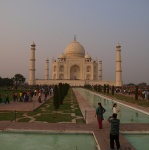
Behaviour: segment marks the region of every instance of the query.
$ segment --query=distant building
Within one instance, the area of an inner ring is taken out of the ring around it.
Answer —
[[[48,58],[46,61],[45,74],[45,79],[39,79],[41,80],[35,78],[35,71],[36,73],[35,66],[35,49],[36,45],[34,43],[31,45],[30,66],[30,74],[28,84],[31,85],[39,84],[41,85],[45,84],[50,85],[61,83],[67,83],[71,85],[72,86],[84,86],[85,84],[89,84],[93,85],[98,84],[102,85],[106,84],[118,86],[122,86],[122,79],[121,58],[121,46],[118,44],[116,47],[116,80],[114,81],[103,81],[102,78],[102,61],[100,60],[93,60],[89,54],[85,54],[85,49],[78,41],[77,42],[75,36],[74,39],[66,48],[64,53],[60,54],[57,60],[55,59],[52,60],[52,79],[49,79],[49,62]]]

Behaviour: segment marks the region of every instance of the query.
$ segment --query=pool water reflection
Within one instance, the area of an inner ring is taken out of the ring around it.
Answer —
[[[124,105],[120,103],[117,103],[118,105],[117,109],[120,109],[120,112],[118,114],[118,118],[119,118],[121,123],[149,123],[149,115],[143,113],[135,109],[135,108],[133,109],[128,106]],[[112,108],[113,104],[115,101],[105,98],[97,94],[94,94],[94,93],[81,88],[74,88],[74,90],[78,91],[85,99],[89,101],[91,105],[95,108],[97,107],[98,102],[101,102],[103,106],[106,110],[106,113],[104,113],[104,118],[106,119],[110,116],[112,115]]]
[[[71,133],[72,134],[66,133],[68,134],[62,133],[44,133],[40,132],[36,133],[28,132],[0,132],[0,149],[3,150],[87,150],[87,149],[91,150],[95,150],[97,149],[95,140],[93,134],[84,134],[78,133],[80,134],[74,133],[75,134]]]
[[[148,143],[149,139],[149,134],[144,134],[146,133],[142,134],[141,133],[135,134],[130,133],[126,133],[122,135],[137,149],[135,150],[148,150],[149,148],[149,141]]]

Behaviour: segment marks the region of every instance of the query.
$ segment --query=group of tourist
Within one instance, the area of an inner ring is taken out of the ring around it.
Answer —
[[[117,105],[118,104],[114,103],[112,108],[113,112],[112,116],[109,116],[108,120],[110,124],[111,122],[110,138],[110,144],[111,150],[114,150],[114,141],[116,142],[117,150],[120,150],[119,134],[119,132],[120,121],[121,120],[117,119],[117,113],[121,111],[117,109]],[[98,124],[99,129],[102,129],[103,128],[102,123],[102,122],[104,119],[103,115],[106,111],[105,109],[99,101],[98,106],[96,110],[95,117],[97,118]]]
[[[144,99],[149,100],[149,90],[139,89],[138,92],[138,97]],[[123,89],[122,93],[124,94],[133,95],[135,94],[135,89]]]
[[[15,101],[22,102],[31,102],[33,97],[33,92],[32,91],[24,92],[20,91],[19,94],[16,92],[15,91],[12,95],[13,102],[17,102]],[[6,93],[3,97],[3,99],[1,95],[0,96],[0,103],[2,103],[4,98],[4,102],[5,104],[9,104],[10,102],[10,97],[9,93]]]
[[[9,94],[7,92],[5,95],[5,104],[10,102],[9,99]],[[1,94],[0,97],[0,103],[4,102],[3,101]]]
[[[149,90],[139,90],[138,92],[138,96],[141,97],[143,98],[141,99],[148,99],[149,101]]]
[[[48,100],[47,99],[48,94],[49,95],[51,96],[53,93],[53,88],[51,87],[43,87],[33,90],[25,91],[21,91],[18,93],[17,91],[15,92],[11,95],[7,92],[6,91],[5,95],[1,96],[3,95],[0,95],[0,103],[4,103],[3,102],[6,104],[9,104],[10,102],[11,99],[13,102],[32,102],[33,100],[33,96],[38,96],[38,102],[40,103],[42,102],[41,97],[44,96],[44,101]],[[12,100],[11,98],[10,100],[10,96],[12,96]]]

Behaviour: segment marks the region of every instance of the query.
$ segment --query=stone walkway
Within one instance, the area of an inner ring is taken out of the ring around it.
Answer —
[[[1,121],[0,124],[0,130],[4,131],[13,130],[22,130],[20,131],[27,130],[35,131],[60,132],[65,132],[84,133],[82,132],[89,133],[87,132],[93,133],[97,141],[97,145],[98,149],[104,150],[108,150],[110,149],[109,144],[109,139],[110,125],[105,119],[103,122],[103,129],[101,129],[99,130],[97,126],[97,121],[95,117],[95,110],[81,95],[77,92],[75,92],[76,97],[77,99],[83,115],[86,121],[86,124],[66,123],[53,123],[29,122],[30,123],[19,122]],[[149,131],[149,125],[147,124],[121,124],[120,129],[122,131]],[[135,149],[120,133],[120,136],[121,150],[135,150]],[[28,103],[30,106],[27,107],[20,104],[22,103],[18,102],[18,106],[14,108],[16,109],[19,110],[28,110],[28,111],[33,109],[32,103]],[[13,107],[8,104],[7,107],[7,111],[8,109],[13,111],[14,109]],[[143,110],[145,109],[142,107],[131,104],[129,105],[133,106],[138,107]],[[0,110],[2,110],[2,108],[0,105]],[[36,99],[35,97],[35,101],[37,101]]]
[[[34,101],[30,102],[21,102],[15,101],[17,102],[10,101],[10,103],[8,104],[3,104],[5,103],[0,104],[0,111],[32,111],[42,105],[44,101],[44,96],[41,97],[41,99],[42,103],[39,103],[38,100],[38,96],[34,96],[32,100]],[[48,99],[51,97],[49,96],[46,98]]]

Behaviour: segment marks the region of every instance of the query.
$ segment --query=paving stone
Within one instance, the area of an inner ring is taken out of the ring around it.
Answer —
[[[110,148],[109,143],[110,139],[109,138],[110,128],[110,124],[105,119],[103,122],[103,129],[98,130],[97,121],[95,117],[95,109],[77,92],[75,92],[75,94],[83,115],[86,121],[86,124],[76,124],[76,119],[72,120],[72,123],[57,123],[37,122],[30,122],[26,123],[20,122],[0,121],[0,130],[17,130],[26,131],[30,130],[33,131],[54,132],[70,132],[74,133],[78,132],[78,133],[82,132],[87,133],[89,132],[94,134],[97,141],[100,149],[103,150],[109,150]],[[2,104],[0,106],[0,110],[4,110],[15,111],[13,110],[22,111],[32,111],[33,109],[33,105],[34,103],[34,108],[38,107],[43,104],[42,103],[38,103],[37,98],[36,96],[33,103],[25,103],[19,102],[11,103],[6,105]],[[123,131],[149,131],[149,125],[147,124],[121,124],[120,126],[120,130]],[[135,148],[124,138],[122,134],[120,134],[120,138],[121,150],[135,150]],[[124,103],[129,105],[140,109],[144,111],[149,112],[149,108],[145,108],[138,106],[134,104],[130,104],[126,102],[124,102]],[[123,101],[117,100],[118,101],[122,102]],[[76,114],[71,113],[74,115]]]

